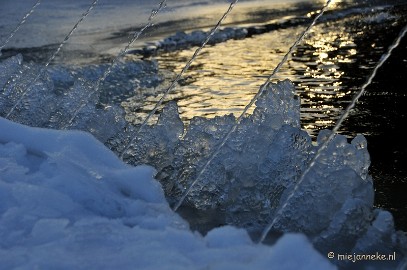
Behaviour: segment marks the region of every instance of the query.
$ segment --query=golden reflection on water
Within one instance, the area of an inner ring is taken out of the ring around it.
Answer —
[[[232,113],[238,115],[249,102],[292,44],[304,27],[292,27],[240,40],[232,40],[213,46],[206,47],[185,74],[179,86],[176,87],[167,99],[177,101],[182,119],[187,122],[195,116],[208,117],[213,117]],[[351,92],[343,87],[343,77],[345,73],[343,67],[354,62],[357,49],[353,39],[353,34],[346,29],[342,21],[339,26],[333,22],[315,26],[312,32],[298,48],[289,61],[278,74],[277,79],[290,79],[294,82],[301,97],[302,106],[301,111],[303,127],[311,132],[317,129],[325,128],[333,125],[343,108],[343,101],[349,101]],[[171,81],[181,70],[192,55],[196,48],[163,54],[157,57],[160,69],[168,71],[167,80]],[[159,97],[150,96],[144,104],[143,111],[148,112]]]
[[[192,65],[189,71],[185,74],[182,86],[177,88],[175,92],[182,93],[183,98],[194,93],[193,97],[178,99],[181,115],[184,120],[190,120],[193,116],[212,117],[231,113],[239,114],[265,81],[272,70],[282,58],[287,47],[294,41],[294,37],[298,34],[299,29],[291,29],[293,30],[278,31],[242,40],[233,40],[214,46],[207,47]],[[158,59],[161,68],[179,73],[187,59],[192,56],[194,49],[178,52],[163,54]],[[289,72],[285,72],[284,78],[296,79]]]

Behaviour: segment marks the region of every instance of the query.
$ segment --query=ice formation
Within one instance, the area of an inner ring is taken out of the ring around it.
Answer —
[[[1,65],[1,69],[5,71],[0,76],[0,115],[5,117],[19,100],[23,93],[29,86],[30,90],[8,118],[26,125],[38,127],[48,127],[58,129],[78,129],[88,131],[103,142],[117,133],[125,126],[123,110],[115,104],[129,96],[140,87],[150,87],[159,83],[160,79],[157,75],[157,67],[155,63],[147,61],[138,61],[126,64],[120,63],[115,66],[112,73],[98,91],[91,95],[95,82],[103,73],[108,65],[90,66],[83,68],[74,68],[54,67],[45,72],[33,83],[34,79],[41,71],[41,67],[31,63],[23,63],[22,56],[18,55],[5,60]],[[108,123],[110,128],[106,129]]]
[[[224,223],[246,228],[253,232],[263,229],[270,221],[287,196],[315,153],[318,146],[314,146],[309,135],[300,129],[299,116],[299,100],[294,93],[294,86],[288,80],[268,85],[267,89],[257,102],[253,114],[246,116],[230,140],[211,164],[187,198],[187,206],[204,211],[216,210],[215,218],[220,215],[224,217]],[[386,225],[381,229],[374,229],[374,224],[393,223],[388,212],[373,208],[374,191],[371,177],[367,174],[370,163],[366,139],[360,134],[349,143],[345,136],[337,135],[311,171],[278,220],[274,230],[286,232],[303,232],[312,238],[316,247],[324,253],[339,245],[341,251],[360,251],[369,246],[369,250],[395,250],[405,255],[406,239],[401,232],[395,232],[392,225]],[[197,172],[234,122],[235,118],[231,115],[206,119],[197,117],[193,119],[184,133],[182,124],[177,112],[175,103],[170,103],[163,111],[157,125],[151,126],[139,136],[137,141],[124,158],[129,162],[135,164],[152,164],[159,172],[157,176],[171,201],[176,201],[182,192],[196,176]],[[372,230],[377,233],[368,246],[360,236]],[[330,131],[321,131],[316,142],[320,145],[327,137]],[[387,221],[378,221],[386,215]]]
[[[202,213],[211,213],[210,218],[218,219],[220,224],[246,228],[251,234],[263,229],[271,220],[288,195],[320,145],[326,138],[329,131],[320,132],[315,146],[310,137],[300,126],[300,102],[289,80],[268,84],[265,91],[257,101],[253,114],[247,115],[187,197],[186,207]],[[130,148],[124,155],[124,160],[133,165],[149,164],[157,170],[156,178],[160,181],[169,202],[174,203],[191,182],[210,154],[237,119],[232,115],[207,119],[196,117],[185,127],[179,116],[176,103],[168,102],[155,125],[148,126],[137,134],[137,128],[126,124],[122,110],[114,104],[105,105],[97,95],[86,99],[94,81],[104,70],[100,68],[81,70],[82,79],[72,80],[75,72],[60,68],[43,74],[25,100],[10,119],[23,124],[41,127],[80,129],[89,132],[119,155],[132,136],[137,135]],[[407,241],[404,233],[395,231],[391,213],[373,207],[374,190],[368,171],[370,161],[365,138],[360,134],[349,143],[346,137],[337,135],[309,173],[281,216],[278,216],[274,231],[305,233],[321,253],[333,250],[344,253],[397,251],[397,261],[391,263],[387,262],[386,266],[395,266],[407,252]],[[118,180],[104,181],[110,169],[94,168],[87,165],[91,159],[74,158],[83,148],[62,147],[57,154],[48,154],[51,150],[31,148],[29,144],[36,145],[35,139],[23,142],[11,132],[3,132],[14,125],[3,120],[1,145],[7,154],[19,149],[21,156],[6,158],[3,168],[16,167],[15,174],[5,168],[1,171],[2,182],[23,178],[30,181],[24,174],[34,174],[33,190],[44,195],[37,172],[53,178],[58,170],[62,172],[73,169],[99,180],[97,186],[80,179],[75,185],[87,187],[83,193],[63,183],[55,182],[57,192],[68,191],[67,203],[74,200],[75,208],[52,210],[39,208],[41,213],[58,212],[57,216],[41,216],[38,231],[41,239],[45,227],[55,229],[56,236],[67,235],[65,230],[73,230],[74,234],[90,233],[89,227],[96,227],[109,232],[115,232],[112,224],[106,225],[104,218],[118,219],[114,226],[125,227],[127,232],[140,229],[137,224],[146,222],[153,227],[159,226],[150,219],[162,215],[164,220],[173,221],[184,229],[186,223],[171,214],[161,195],[158,209],[154,206],[141,211],[145,206],[133,206],[130,202],[135,195],[138,202],[141,190],[114,177],[109,178]],[[3,90],[0,97],[0,112],[3,117],[37,69],[35,65],[23,64],[20,55],[1,62],[0,85]],[[75,221],[62,218],[61,212],[81,218],[84,214],[75,207],[83,208],[98,216],[90,221],[80,221],[77,229]],[[4,213],[11,213],[12,220],[16,220],[12,214],[19,199],[5,195]],[[135,73],[147,72],[152,66],[138,63],[123,63],[121,69],[134,68]],[[8,245],[27,234],[23,227],[6,237]],[[79,103],[85,100],[87,104],[72,124],[67,125]],[[36,219],[28,219],[26,224],[34,233]],[[121,231],[111,239],[112,243],[127,236]],[[49,202],[56,196],[53,184],[45,181],[45,186],[52,185]],[[40,195],[27,198],[41,205]],[[208,237],[217,243],[215,230],[208,233]],[[119,80],[128,73],[111,72]],[[68,239],[67,245],[80,246],[74,239]],[[4,229],[2,239],[11,228],[10,222]],[[175,236],[165,230],[160,232],[170,238]],[[94,162],[98,162],[99,154],[93,153]],[[22,127],[15,126],[21,129],[17,133],[27,133]],[[66,155],[73,155],[69,162],[65,159]],[[232,230],[224,235],[233,235],[237,233]],[[21,249],[27,243],[20,239]],[[76,137],[78,133],[73,133],[67,137]],[[111,166],[102,160],[103,166]],[[137,211],[144,213],[140,218]],[[96,188],[98,196],[92,193]],[[245,235],[242,241],[248,243]],[[101,91],[101,96],[109,91]],[[136,216],[132,218],[133,210]]]
[[[209,31],[196,30],[189,33],[185,33],[184,31],[180,31],[175,34],[168,37],[162,40],[157,42],[151,43],[141,49],[130,51],[130,53],[137,54],[149,55],[157,53],[158,51],[165,52],[188,48],[195,46],[200,46],[204,42],[208,35]],[[245,38],[248,34],[248,30],[244,28],[234,27],[227,27],[215,32],[208,44],[212,45],[226,41],[230,39],[240,39]]]
[[[78,131],[58,131],[28,127],[0,118],[0,264],[2,269],[203,269],[270,269],[270,267],[289,270],[298,269],[336,269],[324,257],[314,250],[311,244],[302,234],[286,234],[273,247],[255,245],[244,230],[226,226],[212,230],[204,237],[189,230],[187,223],[169,208],[159,183],[153,179],[154,169],[148,166],[132,167],[122,162],[107,148],[87,133]]]

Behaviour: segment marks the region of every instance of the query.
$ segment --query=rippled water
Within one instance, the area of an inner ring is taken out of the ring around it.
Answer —
[[[282,69],[277,78],[283,79],[288,78],[295,82],[302,106],[301,110],[303,127],[312,134],[317,130],[332,126],[336,119],[384,50],[384,44],[377,44],[371,41],[370,52],[354,43],[359,41],[360,37],[365,35],[365,31],[361,31],[359,24],[369,25],[369,20],[359,21],[360,15],[342,20],[316,25],[312,33],[296,51],[292,58]],[[177,99],[183,119],[187,121],[195,116],[210,117],[232,113],[239,114],[254,95],[265,80],[304,28],[300,26],[287,29],[283,29],[241,40],[233,40],[207,48],[198,58],[182,80],[181,84],[169,99]],[[157,58],[161,69],[177,72],[181,70],[186,60],[190,58],[193,53],[193,49],[161,54]],[[353,69],[360,69],[357,75],[353,73]],[[385,20],[393,20],[390,15]],[[370,58],[363,58],[362,55]]]

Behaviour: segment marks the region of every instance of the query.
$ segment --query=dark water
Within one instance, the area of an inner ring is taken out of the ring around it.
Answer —
[[[404,39],[397,50],[395,50],[393,55],[380,71],[374,82],[367,90],[368,91],[361,99],[355,112],[345,124],[346,127],[349,132],[367,134],[366,136],[369,144],[368,148],[372,159],[372,164],[370,169],[375,181],[374,181],[376,193],[376,205],[390,210],[395,217],[396,225],[405,231],[407,228],[407,201],[405,196],[407,189],[407,142],[405,130],[405,125],[407,122],[407,111],[406,107],[407,101],[406,83],[407,65],[407,40]]]

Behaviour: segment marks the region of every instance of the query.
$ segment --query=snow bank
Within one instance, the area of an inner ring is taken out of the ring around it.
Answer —
[[[286,234],[272,247],[254,244],[244,230],[228,226],[212,230],[204,237],[189,230],[187,223],[169,209],[160,185],[153,177],[155,172],[152,167],[144,166],[133,167],[122,162],[101,143],[85,132],[73,131],[58,131],[28,127],[0,118],[0,269],[190,269],[336,269],[316,251],[304,236],[299,234]]]

